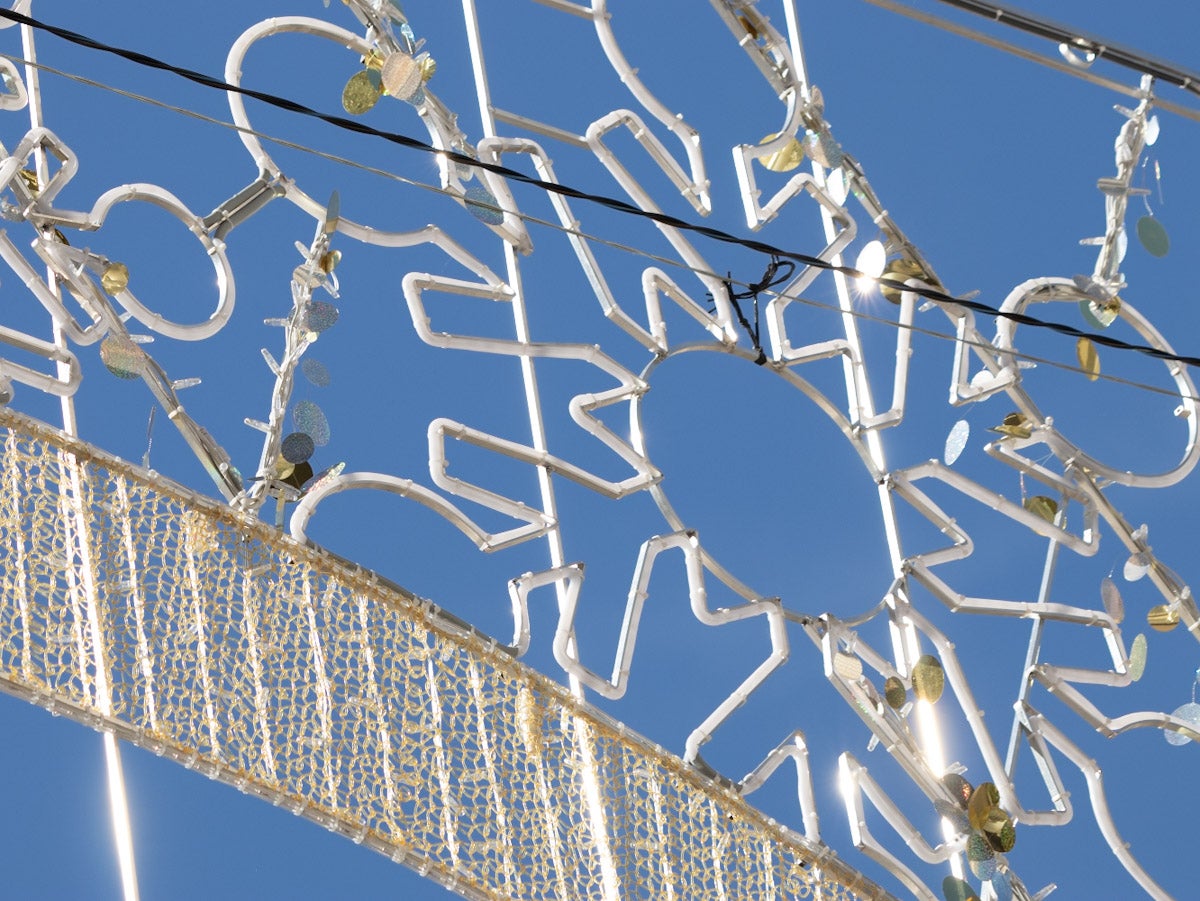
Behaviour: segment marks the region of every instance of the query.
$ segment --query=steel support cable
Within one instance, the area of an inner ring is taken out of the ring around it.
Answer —
[[[1004,25],[1087,52],[1116,64],[1174,85],[1200,97],[1200,74],[1176,66],[1168,62],[1148,56],[1132,49],[1025,12],[982,0],[938,0],[942,3],[987,18]]]
[[[698,234],[716,241],[741,247],[768,256],[786,259],[819,269],[839,273],[855,279],[865,274],[851,266],[836,265],[819,257],[783,249],[759,240],[742,238],[722,230],[690,222],[662,212],[644,210],[624,200],[590,193],[565,185],[546,181],[499,164],[489,163],[455,151],[442,149],[403,134],[381,130],[360,122],[321,112],[292,100],[268,93],[228,83],[203,73],[177,66],[139,52],[113,46],[70,30],[52,25],[11,10],[0,9],[0,17],[45,31],[71,43],[120,57],[135,64],[166,71],[203,86],[243,95],[283,110],[323,121],[338,128],[381,139],[406,148],[443,157],[455,163],[481,169],[510,180],[574,199],[596,204],[673,228]],[[932,288],[914,287],[888,278],[874,278],[879,285],[899,291],[909,291],[929,300],[1035,328],[1042,328],[1076,338],[1086,338],[1099,345],[1119,350],[1127,350],[1160,359],[1200,368],[1200,357],[1180,354],[1087,331],[1062,323],[1037,318],[1020,312],[1003,310],[978,301],[953,296]]]
[[[962,26],[948,19],[926,13],[908,5],[908,0],[865,0],[867,3],[994,49],[1011,54],[1019,58],[1083,80],[1107,90],[1140,100],[1142,96],[1140,89],[1099,75],[1076,64],[1069,63],[1063,59],[1056,59],[973,29]],[[1160,96],[1154,96],[1154,105],[1156,109],[1167,111],[1196,122],[1200,122],[1200,111],[1168,100]]]
[[[32,62],[16,55],[0,52],[0,57],[28,65],[86,86],[108,91],[124,98],[156,107],[236,132],[249,134],[266,141],[376,176],[447,197],[456,196],[443,187],[423,182],[251,128],[92,79],[39,62]],[[587,240],[664,265],[700,276],[715,278],[743,288],[754,287],[748,282],[694,266],[576,228],[565,227],[559,223],[519,211],[509,211],[523,221]],[[789,300],[812,308],[841,314],[846,313],[861,320],[951,342],[960,341],[967,346],[986,351],[993,351],[995,346],[986,341],[957,336],[919,325],[908,324],[861,310],[845,310],[832,304],[801,296],[790,296]],[[1200,397],[1181,394],[1177,391],[1102,372],[1095,374],[1074,365],[1013,349],[1005,352],[1016,359],[1069,372],[1096,377],[1100,380],[1164,396],[1200,402]],[[767,295],[778,296],[774,292],[766,291]]]

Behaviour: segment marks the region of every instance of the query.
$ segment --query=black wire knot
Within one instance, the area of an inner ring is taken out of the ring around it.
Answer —
[[[761,332],[760,323],[759,294],[777,287],[791,278],[795,270],[795,263],[772,254],[771,259],[760,281],[748,284],[744,291],[734,291],[732,274],[727,271],[727,277],[723,282],[729,299],[742,329],[751,340],[753,349],[756,353],[755,361],[757,365],[765,365],[769,360],[762,347],[760,337]],[[752,326],[738,301],[752,298],[754,321]],[[713,301],[712,294],[707,293],[708,298]]]

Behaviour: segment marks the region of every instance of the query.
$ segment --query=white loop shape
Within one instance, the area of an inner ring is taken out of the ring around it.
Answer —
[[[1160,488],[1176,484],[1190,473],[1200,458],[1200,445],[1197,440],[1197,418],[1196,389],[1186,367],[1177,362],[1164,361],[1172,381],[1179,392],[1187,430],[1187,439],[1181,460],[1175,467],[1161,474],[1141,474],[1120,470],[1105,464],[1085,452],[1055,430],[1048,430],[1047,442],[1056,455],[1063,459],[1070,458],[1100,478],[1131,487]],[[1024,312],[1028,304],[1056,301],[1077,303],[1093,299],[1083,293],[1072,280],[1061,278],[1039,278],[1026,281],[1012,290],[1000,308],[1004,312]],[[1175,353],[1170,344],[1144,316],[1128,302],[1122,301],[1119,314],[1152,348],[1169,353]],[[999,355],[1005,358],[1005,368],[1016,370],[1014,338],[1017,323],[1009,319],[997,318],[996,344]],[[1008,390],[1019,400],[1024,399],[1032,407],[1032,399],[1017,385]]]
[[[206,320],[193,323],[179,323],[160,315],[141,302],[127,287],[113,296],[116,302],[144,326],[162,335],[179,340],[198,341],[211,337],[221,330],[232,316],[236,295],[234,277],[222,243],[212,239],[206,231],[202,219],[194,214],[173,194],[158,186],[149,184],[128,184],[111,189],[99,197],[82,228],[91,230],[100,228],[113,207],[120,203],[143,201],[153,204],[174,216],[192,232],[204,248],[214,268],[218,290],[217,306]],[[50,240],[40,240],[35,243],[35,250],[56,272],[73,293],[86,295],[96,293],[96,283],[78,271],[77,264],[86,257],[86,265],[95,266],[98,259],[93,255]]]
[[[89,213],[60,209],[52,205],[56,196],[78,171],[76,155],[52,132],[42,126],[29,130],[13,153],[0,161],[0,189],[11,188],[21,207],[22,217],[40,229],[33,248],[76,297],[92,300],[84,305],[94,320],[86,326],[79,323],[7,238],[0,237],[0,257],[19,275],[72,341],[85,345],[98,341],[110,327],[102,312],[108,305],[100,296],[95,282],[84,275],[84,268],[98,269],[104,257],[56,241],[49,233],[59,226],[87,231],[98,231],[115,205],[132,201],[146,201],[164,210],[182,222],[202,244],[214,267],[218,285],[217,306],[205,321],[189,324],[176,323],[152,311],[126,288],[116,296],[118,303],[145,326],[167,337],[192,341],[211,337],[227,323],[232,314],[235,301],[234,277],[222,244],[209,236],[202,220],[189,210],[174,194],[158,186],[144,183],[123,185],[107,191],[98,198]],[[40,149],[60,163],[41,190],[34,192],[17,176],[21,168]]]
[[[329,40],[361,56],[367,56],[375,47],[370,41],[325,21],[299,16],[269,18],[242,32],[228,53],[225,70],[225,81],[240,88],[243,64],[250,47],[260,40],[279,34],[305,34]],[[498,207],[504,211],[502,224],[488,226],[523,253],[531,252],[532,244],[523,222],[515,212],[516,202],[503,179],[481,169],[473,173],[486,188]],[[429,134],[431,143],[439,149],[474,155],[465,137],[455,124],[456,118],[427,88],[420,117]],[[267,152],[256,134],[248,116],[243,95],[228,91],[231,113],[243,144],[261,170],[274,177],[283,175],[282,170]],[[340,216],[336,230],[352,238],[368,244],[386,247],[410,246],[423,240],[421,231],[391,231],[374,228]],[[285,197],[315,218],[320,219],[326,214],[325,207],[284,176]],[[459,168],[439,154],[438,163],[444,187],[468,209]]]

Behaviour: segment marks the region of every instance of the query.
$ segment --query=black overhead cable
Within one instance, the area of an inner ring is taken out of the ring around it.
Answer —
[[[194,118],[199,121],[240,132],[253,134],[262,139],[387,179],[445,196],[455,196],[444,188],[409,179],[392,172],[365,165],[356,161],[317,150],[308,146],[247,128],[153,98],[17,56],[0,52],[0,57],[45,71],[86,86],[108,91],[121,97]],[[840,307],[800,296],[789,297],[793,302],[814,308],[848,314],[858,319],[897,329],[906,329],[916,334],[938,339],[959,342],[985,351],[993,348],[992,344],[982,340],[948,334],[914,324],[905,325],[890,318],[875,315],[863,309],[844,310]],[[544,226],[663,264],[676,267],[700,275],[720,279],[717,273],[688,266],[678,260],[666,258],[632,246],[543,219],[527,213],[517,212],[513,214],[528,223]],[[1169,397],[1182,397],[1178,392],[1101,372],[1097,377],[1109,382]],[[1080,367],[1014,349],[1011,354],[1020,360],[1073,372],[1091,374]],[[727,276],[729,289],[732,294],[734,285],[747,288],[755,287]],[[1200,401],[1200,397],[1182,395],[1183,399]]]
[[[546,181],[499,164],[486,162],[452,150],[444,150],[404,134],[380,130],[361,122],[322,112],[284,97],[228,83],[216,77],[168,63],[140,52],[114,46],[62,27],[49,24],[13,10],[0,9],[0,17],[46,32],[73,44],[113,55],[142,66],[169,72],[199,85],[249,97],[280,109],[323,121],[338,128],[382,139],[406,148],[439,155],[455,163],[487,171],[507,179],[570,198],[596,204],[669,227],[698,234],[722,243],[739,246],[773,258],[793,261],[807,266],[856,278],[865,275],[853,267],[835,264],[815,256],[786,250],[756,239],[742,238],[722,230],[686,221],[662,212],[644,210],[624,200],[590,193],[565,185]],[[899,292],[907,291],[932,301],[1078,338],[1086,338],[1098,345],[1137,353],[1200,368],[1200,357],[1179,354],[1079,329],[1072,326],[994,307],[978,301],[956,297],[929,287],[913,287],[894,279],[876,278],[878,284]]]

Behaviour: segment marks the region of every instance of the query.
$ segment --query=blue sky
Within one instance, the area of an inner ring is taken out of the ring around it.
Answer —
[[[1077,241],[1103,232],[1103,200],[1095,179],[1113,174],[1113,143],[1127,98],[855,1],[798,4],[810,80],[821,88],[834,136],[859,161],[887,210],[956,295],[975,290],[993,306],[1025,279],[1090,272],[1096,252]],[[656,370],[645,404],[647,442],[674,508],[731,571],[793,610],[849,616],[874,606],[890,579],[875,486],[836,428],[791,388],[743,360],[702,352],[673,358]],[[399,284],[408,271],[450,272],[444,257],[426,248],[387,250],[339,237],[340,320],[309,351],[332,375],[327,389],[299,382],[296,398],[321,404],[333,435],[312,462],[428,480],[426,424],[444,416],[516,441],[529,441],[516,365],[510,358],[431,349],[416,338]],[[375,854],[134,748],[125,754],[143,898],[440,898],[446,893]],[[12,898],[118,897],[98,735],[10,699],[3,699],[4,874]],[[700,132],[713,192],[712,226],[747,236],[729,149],[778,131],[784,110],[707,3],[659,0],[612,12],[619,45],[649,87]],[[236,311],[222,333],[196,345],[161,338],[148,348],[174,378],[203,377],[183,400],[246,472],[254,469],[262,436],[240,423],[265,418],[272,381],[258,348],[279,352],[280,334],[261,319],[288,314],[295,242],[312,239],[313,218],[280,199],[230,234],[228,252],[239,287]],[[255,165],[234,133],[47,74],[43,83],[46,122],[81,161],[62,204],[85,210],[104,189],[132,181],[163,185],[201,216],[255,178]],[[389,497],[359,493],[321,507],[309,535],[500,636],[507,635],[506,580],[550,565],[539,541],[484,556],[444,521]],[[677,753],[689,732],[764,654],[763,630],[751,625],[706,629],[690,618],[680,571],[657,572],[626,700],[602,707]],[[494,105],[579,133],[611,109],[637,106],[605,63],[590,23],[526,0],[480,4]],[[846,748],[911,803],[912,791],[822,677],[819,657],[796,632],[794,659],[703,750],[708,760],[738,778],[793,727],[808,732],[825,836],[844,858],[899,894],[898,884],[851,850],[835,785],[835,755]],[[1156,729],[1104,741],[1051,699],[1037,698],[1046,711],[1104,767],[1118,827],[1155,878],[1176,897],[1188,896],[1192,880],[1176,832],[1198,801],[1189,773],[1196,747],[1170,748]],[[1200,320],[1189,291],[1200,183],[1189,170],[1200,149],[1200,124],[1163,112],[1161,139],[1148,153],[1149,206],[1171,234],[1172,253],[1157,260],[1131,239],[1123,294],[1183,353],[1200,354]],[[229,47],[245,29],[270,16],[309,15],[358,29],[342,3],[216,0],[183,20],[153,3],[34,5],[35,17],[219,76]],[[1063,430],[1098,459],[1141,472],[1170,468],[1184,445],[1169,398],[1043,366],[1025,373],[1030,392]],[[566,559],[588,563],[580,632],[585,661],[606,672],[639,544],[669,527],[644,493],[615,503],[558,479]],[[450,200],[290,150],[271,150],[280,167],[314,198],[339,190],[344,216],[391,231],[437,222],[499,273],[505,264],[495,236]],[[129,265],[139,297],[170,318],[201,320],[213,306],[211,268],[186,230],[131,207],[84,243]],[[982,455],[983,432],[1010,411],[1003,396],[960,412],[946,403],[952,343],[916,338],[906,423],[882,436],[895,466],[940,456],[947,431],[965,412],[974,436],[958,468],[1010,497],[1020,495],[1015,474]],[[605,320],[561,233],[534,225],[535,250],[523,267],[534,339],[596,343],[636,372],[648,355]],[[1063,829],[1023,828],[1011,863],[1033,891],[1055,881],[1063,898],[1135,893],[1096,830],[1079,774],[1064,764],[1077,820]],[[948,493],[939,496],[976,538],[976,555],[946,571],[960,592],[1032,600],[1045,542]],[[1165,0],[1130,7],[1065,0],[1041,3],[1039,13],[1194,69],[1197,13]],[[338,114],[343,84],[359,67],[356,55],[314,38],[282,36],[252,49],[244,83]],[[1006,742],[1028,625],[960,617],[927,611],[953,637],[998,745]],[[78,398],[82,436],[128,459],[142,459],[151,399],[143,385],[110,377],[92,347],[79,350],[85,376]],[[472,142],[482,134],[459,5],[408,0],[405,11],[439,66],[430,84]],[[1164,491],[1111,488],[1108,495],[1131,523],[1148,523],[1154,552],[1188,582],[1200,577],[1192,547],[1198,491],[1195,475]],[[38,52],[46,64],[224,119],[224,95],[43,37]],[[1188,700],[1200,654],[1184,630],[1151,636],[1147,678],[1129,689],[1088,692],[1107,713],[1174,708]],[[428,183],[438,178],[430,157],[252,104],[257,129]],[[626,477],[622,463],[577,430],[565,412],[570,397],[612,384],[581,364],[545,364],[538,369],[552,448],[609,479]],[[1095,559],[1066,559],[1059,583],[1063,600],[1099,607],[1099,583],[1125,556],[1107,534]],[[661,255],[672,251],[649,225],[579,203],[572,208],[586,231]],[[522,499],[537,490],[526,466],[456,450],[454,471]],[[156,470],[207,493],[214,489],[161,415],[149,459]],[[620,187],[588,152],[547,141],[560,180],[598,193],[622,197]],[[511,328],[497,305],[438,305],[435,327],[489,336]],[[804,253],[820,251],[812,208],[794,205],[761,233],[766,241]],[[595,253],[622,304],[640,309],[643,259],[606,246]],[[669,213],[698,220],[624,134],[611,144]],[[1072,666],[1103,665],[1103,643],[1063,627],[1047,631],[1047,654]],[[894,328],[872,322],[862,325],[877,400],[889,395]],[[763,273],[759,256],[696,239],[711,269],[751,282]],[[6,325],[46,334],[45,314],[3,272]],[[1102,348],[1104,372],[1167,388],[1163,364]],[[413,108],[389,100],[364,117],[372,126],[426,137]],[[1072,339],[1021,329],[1020,350],[1065,363],[1075,359]],[[798,823],[793,786],[782,775],[753,799],[779,820]],[[1145,582],[1124,584],[1128,642],[1157,598]],[[947,725],[947,756],[978,776],[979,762],[961,725]],[[554,675],[549,619],[536,620],[530,663]],[[14,407],[54,422],[57,405],[20,386]],[[28,127],[24,111],[0,117],[0,140],[11,150]],[[836,365],[808,364],[801,374],[832,394],[841,378]],[[525,188],[515,198],[529,215],[554,218],[546,198]],[[860,311],[888,319],[896,308],[866,293]],[[819,336],[837,322],[815,311],[799,325]],[[1041,799],[1026,755],[1017,787]],[[1070,304],[1035,312],[1080,325]],[[759,7],[783,30],[783,6],[764,0]],[[0,50],[20,52],[16,30],[0,32]],[[1098,64],[1095,71],[1132,85],[1136,77]],[[912,523],[911,547],[933,538]],[[1147,211],[1133,198],[1130,222]]]

